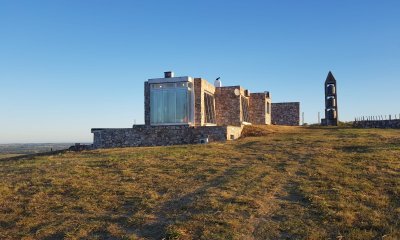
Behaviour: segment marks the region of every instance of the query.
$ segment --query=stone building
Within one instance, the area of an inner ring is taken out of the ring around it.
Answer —
[[[172,72],[166,72],[164,78],[149,79],[145,84],[144,90],[145,106],[145,125],[172,125],[207,126],[224,126],[229,125],[236,126],[240,126],[252,123],[261,124],[271,124],[271,99],[268,92],[250,94],[250,92],[240,86],[216,87],[204,79],[200,78],[184,77],[174,77]]]
[[[187,76],[175,77],[173,72],[165,72],[163,78],[150,79],[144,83],[144,103],[145,125],[135,125],[131,128],[113,129],[93,128],[94,140],[93,147],[98,148],[137,146],[150,146],[179,144],[202,143],[216,141],[232,140],[240,137],[243,126],[250,124],[271,124],[271,113],[273,109],[269,92],[252,93],[240,86],[231,86],[223,87],[219,83],[214,85],[201,78],[194,78]],[[287,116],[288,119],[297,117]],[[288,115],[296,112],[287,112]]]

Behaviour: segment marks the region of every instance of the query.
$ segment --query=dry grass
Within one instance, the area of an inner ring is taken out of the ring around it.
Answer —
[[[14,154],[4,153],[0,153],[0,161],[2,159],[14,157],[19,156],[24,154]]]
[[[257,127],[257,129],[247,129],[250,136],[233,142],[202,145],[101,150],[65,154],[47,157],[38,157],[32,160],[0,161],[0,239],[162,239],[379,239],[400,239],[400,130],[361,129],[270,127]]]

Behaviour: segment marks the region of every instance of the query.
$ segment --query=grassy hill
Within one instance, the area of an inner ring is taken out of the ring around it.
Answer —
[[[74,144],[71,143],[27,143],[23,144],[0,144],[0,160],[6,158],[12,157],[29,154],[33,154],[53,151],[65,149],[67,149]]]
[[[252,127],[245,130],[246,137],[234,142],[164,147],[131,148],[89,151],[14,161],[0,161],[0,239],[78,239],[284,239],[400,239],[400,130],[333,128],[267,127]]]

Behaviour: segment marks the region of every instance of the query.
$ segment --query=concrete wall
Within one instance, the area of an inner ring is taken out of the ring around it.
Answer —
[[[205,112],[204,93],[207,92],[213,95],[214,95],[215,91],[215,87],[204,79],[199,78],[195,78],[194,81],[194,94],[195,94],[194,98],[195,104],[194,103],[195,108],[194,112],[195,116],[195,126],[204,126],[205,124]]]
[[[380,120],[362,121],[357,121],[353,122],[353,126],[357,128],[400,128],[400,119],[396,119],[394,120]]]
[[[107,129],[95,128],[91,130],[94,135],[93,147],[96,148],[132,147],[137,146],[157,146],[174,145],[199,143],[201,138],[208,135],[209,142],[231,140],[239,138],[242,130],[242,127],[224,126],[191,127],[187,125],[162,126],[136,125],[131,128]]]
[[[298,102],[288,102],[284,103],[272,103],[271,114],[271,120],[272,124],[277,125],[298,126],[300,123],[300,103]]]

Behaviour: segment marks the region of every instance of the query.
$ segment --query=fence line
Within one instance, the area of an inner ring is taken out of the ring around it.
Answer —
[[[397,114],[393,115],[389,114],[390,115],[386,115],[368,116],[356,117],[354,122],[353,123],[353,127],[360,128],[394,128],[399,129],[400,127],[400,113],[398,116]]]
[[[369,121],[385,121],[390,120],[388,121],[395,120],[400,120],[400,113],[398,114],[391,115],[393,114],[385,115],[379,115],[373,116],[375,115],[367,116],[355,117],[354,121],[356,122]]]

